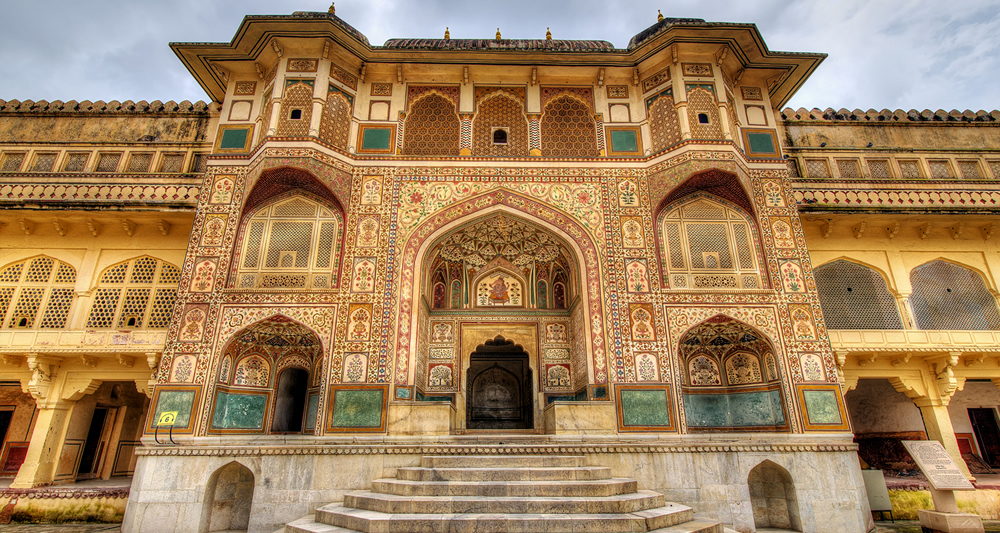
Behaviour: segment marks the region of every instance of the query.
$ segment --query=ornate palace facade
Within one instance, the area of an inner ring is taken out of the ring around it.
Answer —
[[[619,49],[604,41],[484,39],[393,39],[378,47],[331,12],[247,17],[231,43],[171,45],[213,102],[0,102],[0,422],[5,430],[2,464],[13,491],[86,478],[134,475],[125,530],[174,532],[239,529],[268,532],[432,455],[576,455],[743,532],[770,525],[808,531],[866,531],[871,523],[852,428],[868,464],[887,459],[864,444],[921,435],[942,441],[957,459],[964,453],[1000,460],[995,408],[1000,403],[996,293],[1000,267],[993,219],[1000,194],[1000,113],[780,110],[826,56],[769,51],[755,26],[664,18]]]

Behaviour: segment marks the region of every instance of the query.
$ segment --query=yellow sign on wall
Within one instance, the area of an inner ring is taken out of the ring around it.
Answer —
[[[168,426],[173,426],[175,422],[178,412],[176,411],[171,411],[167,412],[163,412],[161,413],[157,422],[157,427]]]

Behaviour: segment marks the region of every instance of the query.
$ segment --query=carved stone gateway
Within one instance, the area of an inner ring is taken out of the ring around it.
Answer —
[[[532,377],[527,354],[522,347],[499,336],[477,347],[471,355],[468,372],[467,429],[533,429]]]

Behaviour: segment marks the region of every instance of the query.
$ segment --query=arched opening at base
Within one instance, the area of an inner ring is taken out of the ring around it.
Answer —
[[[202,530],[207,532],[224,531],[246,531],[248,528],[254,489],[254,474],[246,467],[236,462],[232,462],[219,469],[211,476],[207,488],[207,519],[202,523],[208,527]]]
[[[748,481],[755,526],[757,528],[773,528],[790,529],[798,531],[802,531],[797,500],[791,476],[784,468],[770,461],[765,461],[753,468],[748,477]]]
[[[292,367],[281,372],[277,380],[275,406],[271,429],[271,433],[298,433],[302,432],[303,418],[305,410],[307,390],[309,386],[309,373],[305,369]]]
[[[467,429],[533,429],[532,375],[527,354],[521,346],[500,336],[481,345],[471,354],[468,372]]]

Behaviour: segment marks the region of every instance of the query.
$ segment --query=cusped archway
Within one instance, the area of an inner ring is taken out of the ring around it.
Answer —
[[[320,372],[323,350],[322,342],[317,334],[305,325],[280,314],[259,321],[235,333],[222,352],[214,371],[214,396],[210,405],[211,413],[210,433],[312,433],[315,429],[322,378]]]
[[[770,340],[758,330],[736,319],[723,315],[717,315],[689,329],[681,336],[678,350],[682,372],[681,390],[688,431],[787,431],[790,427],[785,410],[779,358]]]

